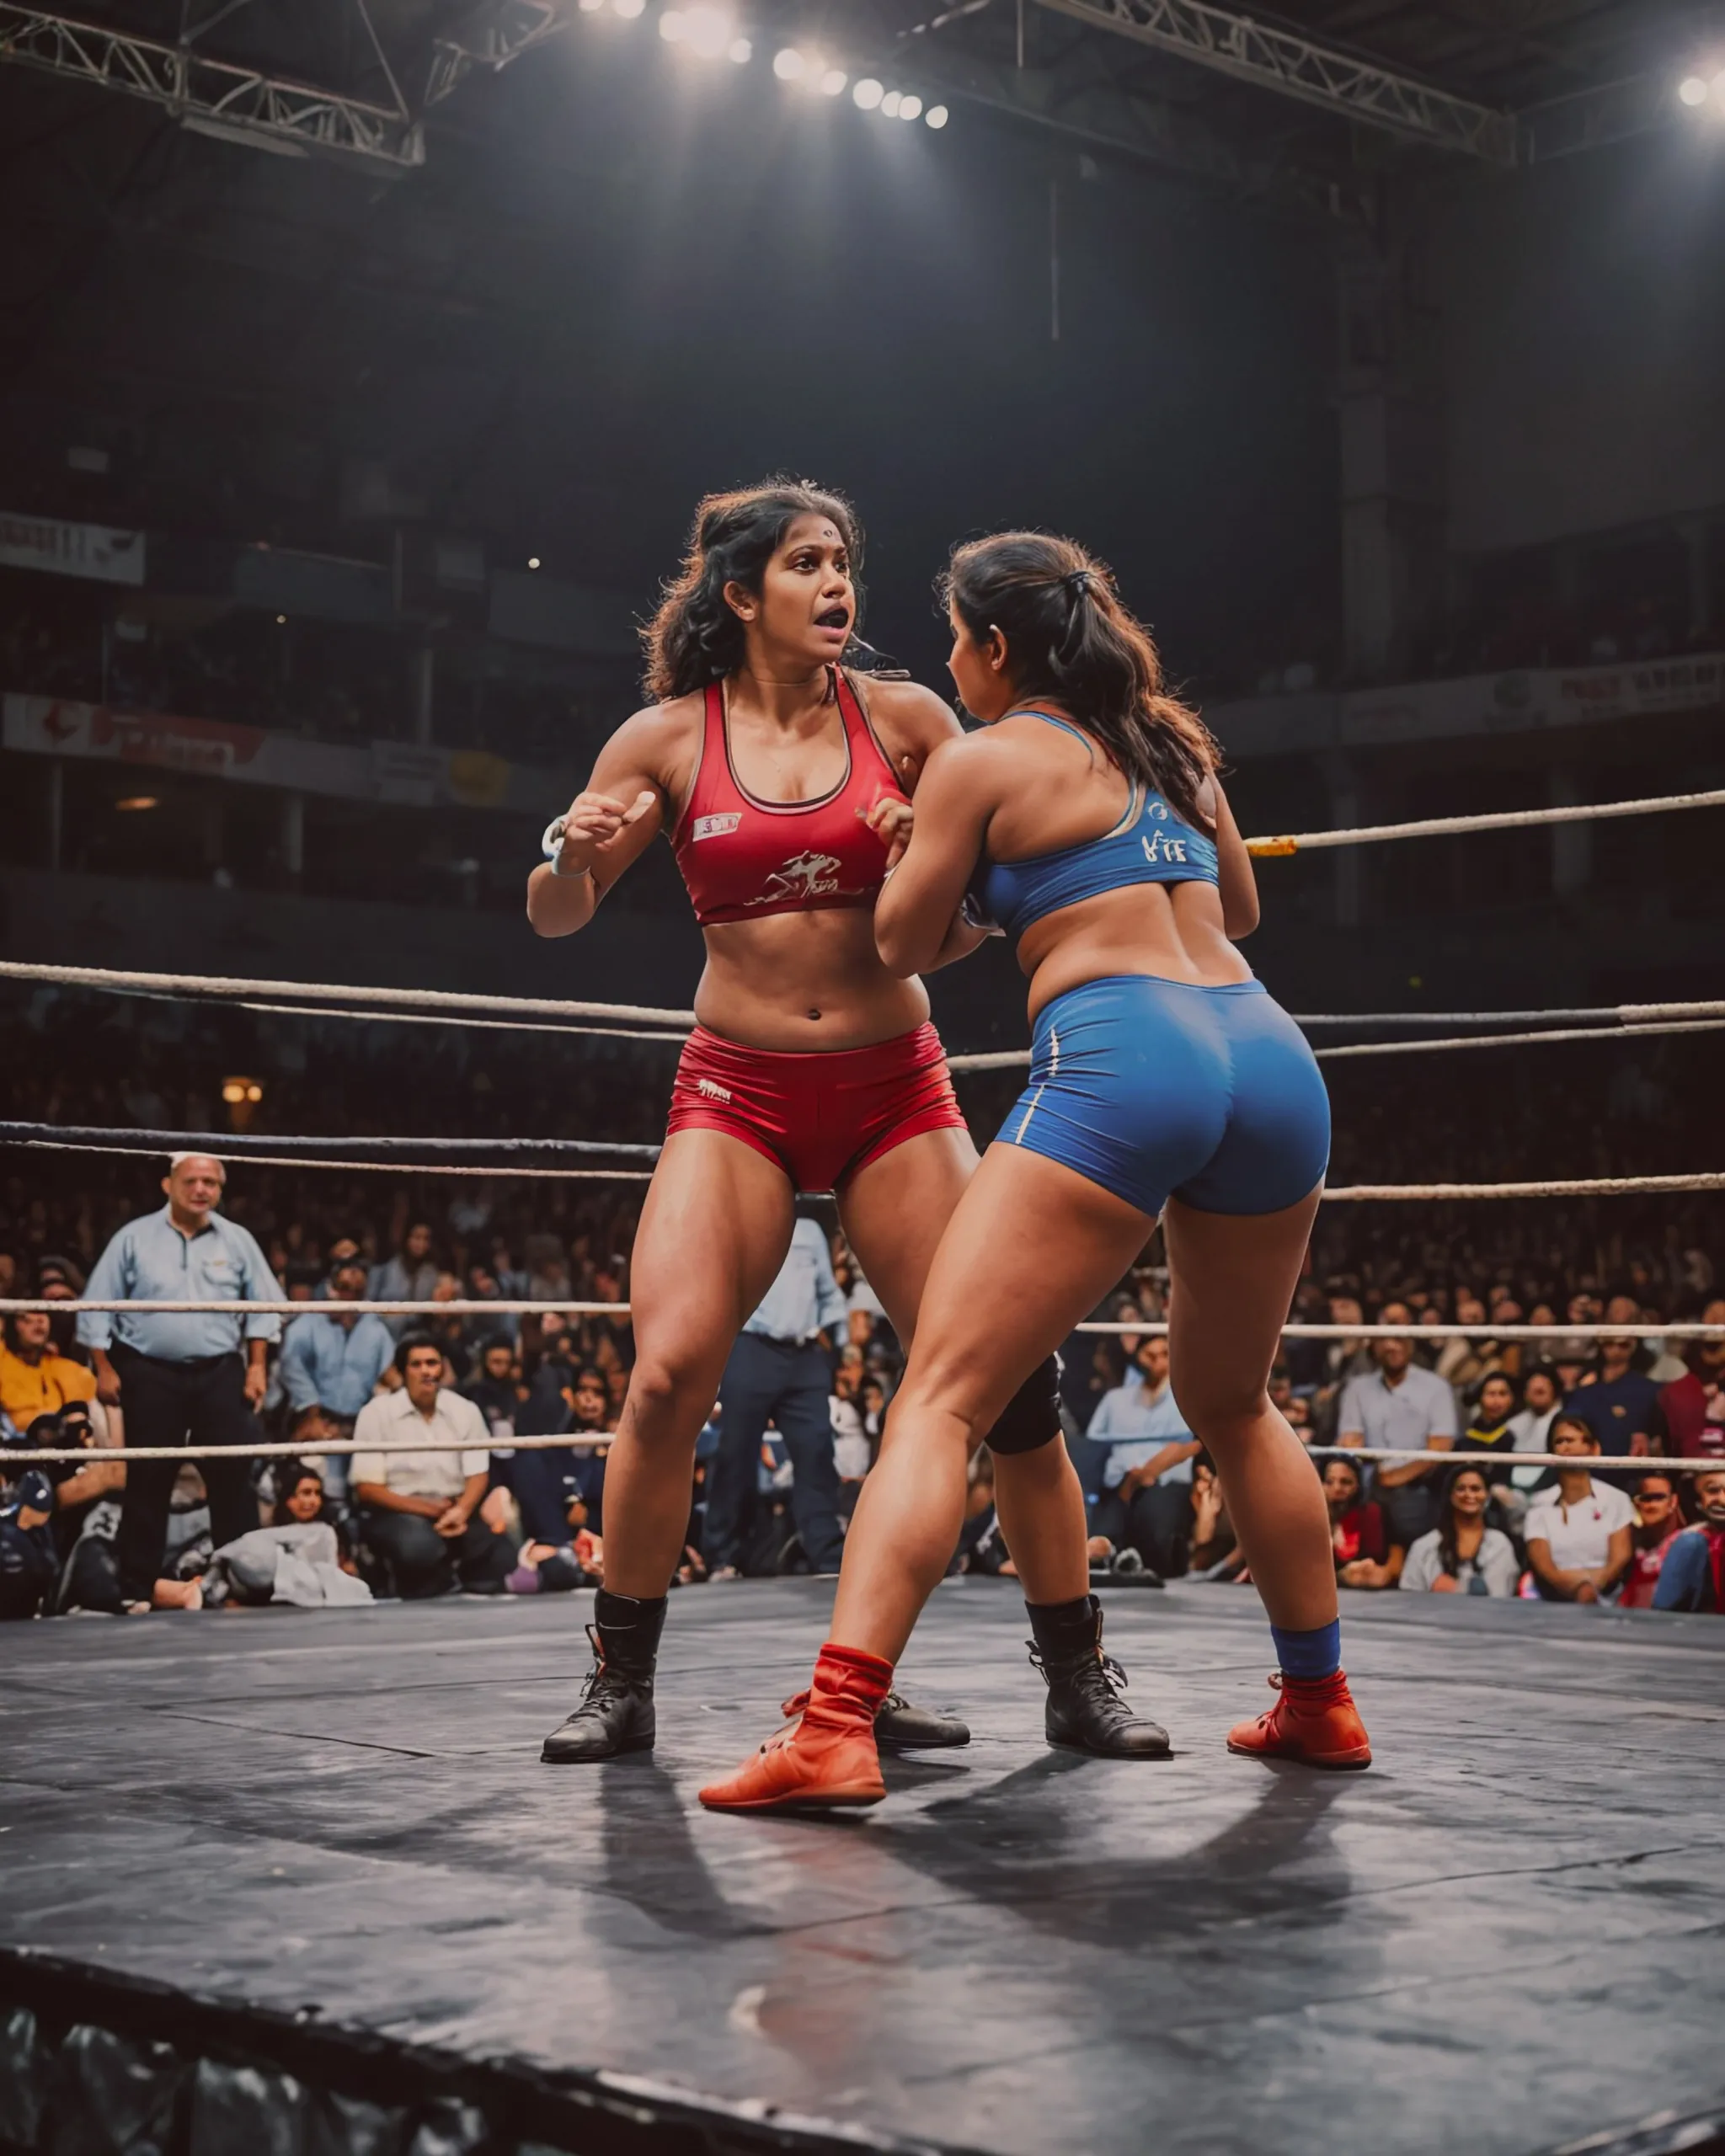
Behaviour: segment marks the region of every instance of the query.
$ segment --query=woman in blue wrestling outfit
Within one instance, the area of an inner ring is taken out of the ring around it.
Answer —
[[[1333,1561],[1325,1497],[1300,1442],[1268,1397],[1267,1382],[1321,1195],[1329,1145],[1328,1098],[1307,1043],[1235,948],[1259,920],[1252,867],[1216,776],[1217,749],[1199,718],[1166,691],[1154,643],[1117,597],[1107,570],[1070,541],[1007,532],[959,547],[947,574],[954,682],[983,731],[937,747],[925,766],[912,836],[876,907],[876,938],[889,967],[903,975],[923,967],[966,905],[1013,937],[1028,988],[1033,1042],[1029,1082],[954,1213],[934,1262],[907,1371],[848,1536],[831,1630],[800,1719],[702,1800],[724,1810],[868,1804],[884,1796],[869,1717],[961,1531],[968,1457],[1016,1385],[1115,1283],[1162,1218],[1171,1276],[1172,1383],[1188,1425],[1216,1461],[1243,1553],[1269,1614],[1279,1666],[1274,1707],[1230,1732],[1231,1750],[1341,1769],[1370,1763],[1369,1742],[1341,1673]],[[1042,1659],[1100,1652],[1088,1596],[1038,1640]]]

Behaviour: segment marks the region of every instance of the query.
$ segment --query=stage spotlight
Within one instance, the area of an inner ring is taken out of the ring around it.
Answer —
[[[731,40],[732,24],[727,11],[713,5],[697,5],[686,9],[685,39],[691,49],[703,57],[716,58],[724,56]]]
[[[526,566],[529,570],[536,571],[541,568],[541,558],[536,556],[528,558]]]
[[[948,109],[940,104],[930,108],[925,115],[926,125],[937,131],[946,127],[949,118]]]
[[[637,19],[644,12],[645,0],[611,0],[611,5],[615,13],[620,17],[628,20]]]
[[[782,48],[776,54],[772,63],[775,74],[780,80],[790,83],[801,79],[808,71],[808,63],[803,53],[795,47]]]
[[[915,94],[908,93],[901,97],[899,106],[898,115],[907,121],[913,121],[921,115],[923,109],[921,99]]]
[[[159,806],[159,797],[147,794],[120,798],[115,802],[116,810],[127,813],[140,813],[152,810]]]
[[[843,92],[848,78],[844,71],[837,68],[828,68],[820,75],[819,87],[822,93],[830,97],[836,97]]]
[[[895,91],[885,93],[880,102],[879,109],[884,116],[895,117],[900,108],[900,93]]]
[[[1678,95],[1684,104],[1691,108],[1699,106],[1705,102],[1708,95],[1709,85],[1703,77],[1692,74],[1683,80],[1679,88]]]
[[[863,77],[857,83],[852,91],[853,102],[860,109],[871,110],[879,105],[884,94],[883,85],[873,77]]]
[[[683,41],[687,29],[687,24],[682,13],[677,10],[669,9],[663,11],[659,19],[659,35],[665,42],[676,44]]]
[[[739,36],[732,40],[728,48],[728,56],[735,64],[745,66],[752,57],[753,47],[749,38]]]

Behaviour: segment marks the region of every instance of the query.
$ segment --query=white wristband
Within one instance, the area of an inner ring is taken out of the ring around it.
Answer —
[[[563,872],[559,864],[567,825],[567,816],[558,816],[548,825],[542,836],[542,851],[549,863],[553,875],[567,880],[574,880],[578,877],[592,875],[590,867],[576,871]]]

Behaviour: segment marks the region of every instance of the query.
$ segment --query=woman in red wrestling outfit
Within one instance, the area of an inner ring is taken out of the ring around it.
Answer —
[[[695,1444],[737,1334],[776,1278],[790,1243],[798,1190],[834,1190],[848,1242],[907,1347],[937,1243],[977,1164],[919,979],[895,977],[877,953],[872,913],[890,860],[908,835],[911,794],[927,755],[959,728],[932,692],[905,681],[856,680],[841,664],[857,622],[859,533],[847,503],[802,483],[775,483],[702,503],[689,554],[648,632],[649,704],[614,734],[528,883],[528,918],[541,936],[567,936],[589,925],[604,894],[661,830],[670,837],[706,940],[706,964],[673,1093],[666,1142],[644,1207],[631,1267],[636,1360],[606,1472],[606,1581],[595,1602],[595,1665],[578,1708],[545,1742],[547,1760],[583,1763],[652,1747],[654,1675],[669,1582],[683,1551]],[[1016,1394],[991,1430],[1001,1520],[1029,1601],[1033,1629],[1069,1642],[1076,1614],[1090,1612],[1083,1499],[1060,1433],[1052,1358]],[[1049,1740],[1122,1757],[1164,1749],[1162,1732],[1130,1716],[1101,1660],[1099,1631],[1089,1653],[1058,1661],[1047,1702]],[[963,1740],[893,1694],[875,1724],[888,1745]],[[964,956],[981,932],[959,927],[934,963]]]

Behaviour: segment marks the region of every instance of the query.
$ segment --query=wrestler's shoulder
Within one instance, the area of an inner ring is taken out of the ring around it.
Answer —
[[[858,694],[876,729],[888,728],[926,755],[937,744],[960,734],[959,723],[950,706],[930,688],[905,678],[884,679],[879,676],[853,676]]]

